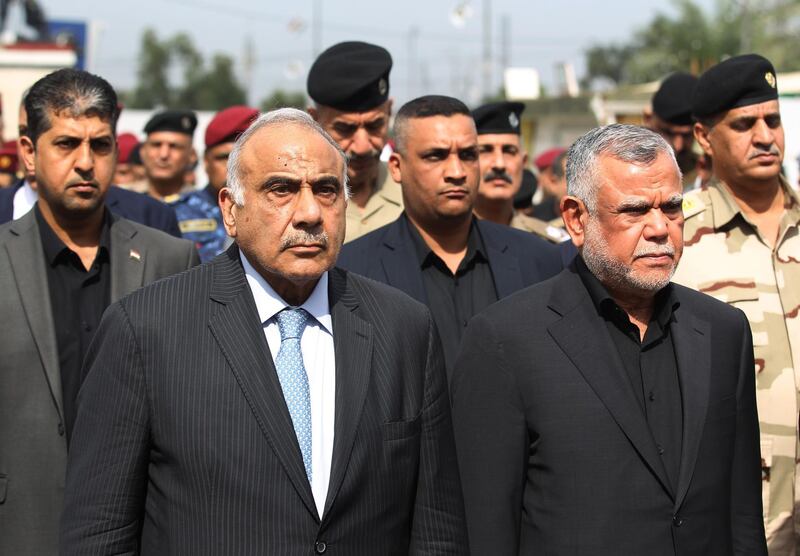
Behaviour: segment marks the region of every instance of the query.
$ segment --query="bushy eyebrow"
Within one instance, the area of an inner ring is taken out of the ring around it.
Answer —
[[[648,210],[652,205],[647,201],[640,198],[633,197],[631,198],[627,198],[621,201],[617,207],[617,211]],[[681,205],[683,197],[681,193],[676,193],[667,198],[661,205],[672,207]]]

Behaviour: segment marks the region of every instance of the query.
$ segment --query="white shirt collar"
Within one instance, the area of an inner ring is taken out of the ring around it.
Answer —
[[[240,250],[240,257],[245,273],[248,284],[251,288],[261,323],[265,323],[286,307],[290,306],[253,267]],[[328,292],[328,272],[326,271],[319,279],[317,284],[309,297],[300,307],[306,310],[328,333],[332,335],[332,320],[330,312]]]

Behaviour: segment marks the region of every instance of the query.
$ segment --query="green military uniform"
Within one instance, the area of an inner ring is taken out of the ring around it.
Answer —
[[[561,243],[570,239],[569,235],[563,228],[552,225],[552,224],[536,218],[528,216],[516,210],[509,225],[513,228],[533,233],[542,238],[552,243]]]
[[[800,389],[800,240],[800,199],[785,180],[781,181],[786,201],[775,248],[770,247],[740,209],[726,185],[714,178],[706,187],[687,193],[684,200],[684,253],[673,280],[708,294],[743,310],[749,320],[753,335],[761,441],[763,502],[767,538],[770,555],[795,555],[796,538],[800,538],[800,505],[796,483],[800,478],[798,471],[798,393]]]
[[[379,172],[377,182],[379,186],[374,192],[363,209],[359,207],[353,202],[349,202],[346,211],[346,226],[345,243],[351,241],[376,229],[395,221],[403,211],[403,203],[401,186],[392,179],[385,164],[381,163],[379,167]]]

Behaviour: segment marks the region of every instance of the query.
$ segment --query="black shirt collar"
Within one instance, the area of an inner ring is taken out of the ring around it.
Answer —
[[[404,212],[402,216],[405,222],[409,233],[412,239],[419,266],[423,268],[433,263],[437,256],[427,244],[424,240],[414,224],[410,221]],[[488,261],[485,248],[476,222],[476,218],[472,216],[467,242],[467,251],[463,260],[460,266],[467,264],[477,257],[485,261]]]
[[[39,208],[38,202],[34,206],[34,210],[47,263],[51,266],[55,266],[61,257],[73,253],[56,234],[45,220]],[[104,206],[103,220],[101,226],[101,231],[98,251],[95,258],[107,257],[109,252],[110,238],[110,218],[107,210]]]
[[[607,318],[616,319],[624,316],[628,320],[627,315],[613,299],[600,281],[588,268],[582,257],[578,255],[575,259],[576,269],[581,280],[586,288],[599,315]],[[674,311],[680,305],[674,294],[673,283],[669,283],[655,294],[654,309],[650,322],[656,322],[662,330],[666,329]]]

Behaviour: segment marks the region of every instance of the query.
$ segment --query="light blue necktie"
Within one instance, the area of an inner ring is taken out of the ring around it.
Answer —
[[[312,442],[311,409],[309,383],[303,361],[301,347],[301,337],[310,315],[303,309],[286,308],[276,315],[281,338],[281,344],[275,362],[276,369],[286,403],[291,417],[302,455],[304,465],[309,482],[312,478]]]

